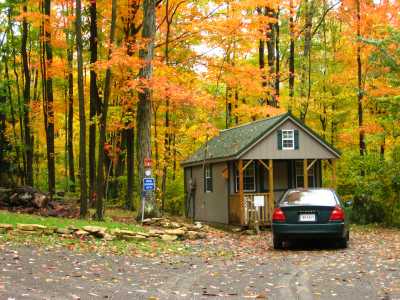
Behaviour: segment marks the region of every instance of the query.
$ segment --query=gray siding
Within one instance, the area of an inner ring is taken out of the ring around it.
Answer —
[[[313,137],[290,120],[287,120],[273,132],[253,145],[248,151],[241,156],[242,159],[314,159],[328,159],[337,158],[329,150]],[[284,130],[287,129],[299,129],[299,150],[278,150],[277,134],[277,130]]]
[[[194,205],[195,211],[195,220],[227,224],[229,220],[228,217],[228,180],[223,177],[223,172],[227,167],[227,163],[218,163],[212,164],[213,190],[212,192],[204,192],[204,185],[203,166],[197,166],[192,168],[192,177],[196,184],[195,201]]]

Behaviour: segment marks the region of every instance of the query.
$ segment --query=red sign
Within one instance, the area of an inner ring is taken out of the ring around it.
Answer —
[[[147,167],[151,167],[152,163],[152,159],[150,158],[145,158],[144,161],[144,166]]]

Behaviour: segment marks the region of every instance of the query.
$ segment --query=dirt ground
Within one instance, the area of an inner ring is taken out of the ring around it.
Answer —
[[[358,229],[352,231],[349,249],[338,249],[333,245],[321,241],[303,242],[290,245],[288,249],[278,251],[271,249],[271,233],[265,232],[258,236],[247,236],[216,231],[212,233],[204,240],[186,242],[192,249],[191,255],[179,256],[164,255],[152,257],[124,256],[106,256],[93,253],[80,253],[68,250],[61,246],[52,248],[15,245],[6,243],[0,244],[0,299],[196,299],[377,299],[400,299],[400,231],[385,229]]]

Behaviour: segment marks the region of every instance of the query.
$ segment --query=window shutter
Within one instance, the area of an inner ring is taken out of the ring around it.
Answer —
[[[277,136],[278,150],[282,150],[282,130],[278,130],[277,132]]]
[[[297,130],[294,130],[294,149],[297,150],[299,149],[299,130],[295,129]]]
[[[205,193],[207,189],[206,171],[207,165],[204,165],[203,168],[203,187]]]
[[[213,191],[213,169],[211,164],[209,165],[210,171],[210,191]]]

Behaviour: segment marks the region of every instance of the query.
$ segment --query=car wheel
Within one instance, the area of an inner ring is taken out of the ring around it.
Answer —
[[[346,236],[345,238],[341,238],[338,242],[338,245],[339,247],[344,249],[348,247],[348,239]]]
[[[283,249],[283,242],[280,238],[274,237],[273,238],[273,245],[274,249],[278,250]]]

